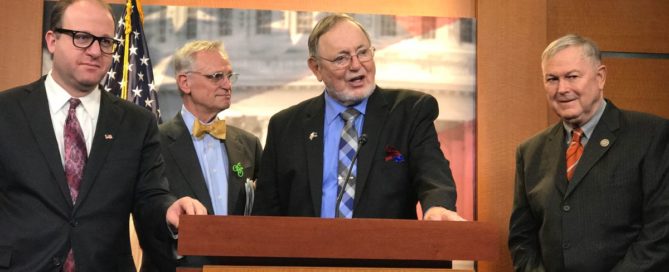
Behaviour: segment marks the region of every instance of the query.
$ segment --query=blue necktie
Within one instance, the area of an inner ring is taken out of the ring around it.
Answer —
[[[338,190],[342,190],[343,185],[352,161],[358,148],[358,134],[354,124],[356,117],[361,113],[354,108],[350,108],[340,114],[345,123],[341,136],[339,147],[338,180]],[[352,218],[354,202],[356,177],[356,167],[354,164],[348,182],[345,187],[341,202],[338,208],[339,210],[339,217]]]

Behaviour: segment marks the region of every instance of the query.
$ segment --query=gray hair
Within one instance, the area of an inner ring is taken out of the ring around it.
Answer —
[[[196,40],[187,43],[177,51],[174,55],[173,64],[174,62],[174,70],[175,74],[179,74],[181,72],[190,70],[195,60],[195,54],[199,52],[211,50],[215,50],[219,52],[224,59],[229,59],[227,52],[222,42],[215,41],[201,40]]]
[[[320,37],[326,33],[336,25],[340,22],[344,21],[348,21],[353,23],[361,29],[367,39],[367,41],[371,43],[370,37],[367,32],[361,24],[354,18],[346,14],[340,14],[332,14],[325,17],[320,20],[313,29],[309,36],[308,40],[308,44],[309,54],[311,58],[317,56],[318,45]]]
[[[571,46],[578,46],[582,48],[582,52],[584,56],[588,58],[592,61],[593,65],[597,65],[601,64],[601,53],[596,43],[590,39],[576,34],[568,34],[550,43],[542,53],[542,64],[543,64],[555,55],[562,50],[567,48]]]

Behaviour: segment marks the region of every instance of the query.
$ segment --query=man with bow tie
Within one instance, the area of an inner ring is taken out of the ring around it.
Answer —
[[[170,121],[160,126],[161,147],[166,166],[166,172],[171,192],[178,196],[189,196],[201,201],[210,215],[242,215],[247,208],[247,180],[256,180],[262,150],[259,139],[255,136],[237,127],[226,125],[224,120],[218,119],[218,114],[229,108],[231,102],[232,84],[238,79],[238,74],[234,73],[228,56],[222,43],[210,41],[193,41],[184,45],[174,56],[174,67],[176,82],[181,94],[183,105],[180,112]],[[164,247],[166,252],[149,252],[142,270],[154,270],[153,265],[158,271],[173,270],[175,266],[185,267],[216,263],[214,258],[193,257],[175,258],[171,247]]]

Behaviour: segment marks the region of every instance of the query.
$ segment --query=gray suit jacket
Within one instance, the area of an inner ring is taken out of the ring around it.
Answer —
[[[517,151],[516,182],[514,205],[510,223],[509,246],[516,271],[669,271],[669,192],[669,121],[649,114],[619,110],[609,101],[607,107],[586,146],[571,182],[566,181],[565,158],[566,146],[564,129],[561,123],[549,128],[520,145]]]
[[[178,197],[188,196],[199,200],[207,209],[209,214],[213,214],[213,207],[209,192],[202,173],[190,133],[179,112],[174,118],[160,126],[161,149],[166,165],[166,174],[169,184],[170,192]],[[233,126],[227,125],[226,140],[223,141],[226,147],[229,164],[228,187],[228,215],[243,215],[246,201],[246,193],[244,185],[247,178],[255,180],[257,178],[262,150],[259,139],[255,136],[243,130]],[[143,271],[174,271],[174,266],[196,266],[200,267],[205,264],[214,264],[218,262],[213,258],[191,257],[184,257],[176,262],[172,256],[172,246],[162,245],[166,252],[153,252],[146,254],[144,260]],[[243,167],[243,173],[241,177],[232,171],[232,166],[239,162]]]
[[[45,76],[32,84],[0,92],[0,236],[0,271],[60,271],[69,249],[73,249],[77,271],[135,271],[129,240],[129,214],[133,214],[137,228],[147,235],[168,237],[165,215],[167,207],[175,200],[167,193],[167,185],[163,177],[163,163],[160,153],[156,121],[150,112],[102,91],[98,121],[76,204],[72,204],[57,142],[52,125],[44,83]]]

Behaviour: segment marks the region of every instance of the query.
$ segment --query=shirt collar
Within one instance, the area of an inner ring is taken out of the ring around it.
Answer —
[[[190,133],[191,132],[192,134],[194,122],[196,118],[182,103],[181,112],[182,118],[184,121]],[[208,123],[201,123],[204,124],[210,124],[212,123],[216,120],[225,120],[220,116],[221,112],[214,117],[214,119]]]
[[[325,121],[327,125],[339,118],[339,114],[344,111],[349,107],[343,105],[338,102],[325,91],[324,93],[325,103]],[[357,110],[364,116],[366,111],[366,107],[368,102],[369,96],[357,104],[352,107]]]
[[[194,123],[195,119],[194,115],[189,111],[188,111],[184,105],[182,105],[181,110],[181,114],[185,124],[187,127],[189,132],[192,134],[193,128]]]
[[[589,121],[582,125],[581,128],[585,135],[586,139],[590,139],[592,134],[594,131],[596,124],[598,123],[602,116],[607,104],[606,100],[603,100],[603,102],[601,106]],[[563,121],[563,125],[567,133],[567,135],[571,135],[571,133],[574,128],[573,128],[569,125]],[[570,137],[566,137],[569,138],[570,140]]]
[[[52,116],[61,110],[69,108],[69,99],[73,97],[53,79],[51,70],[49,72],[45,81],[45,87],[50,111]],[[99,111],[93,109],[99,108],[100,104],[101,93],[100,89],[96,87],[96,88],[85,96],[78,98],[81,102],[83,108],[92,119],[97,119]]]

